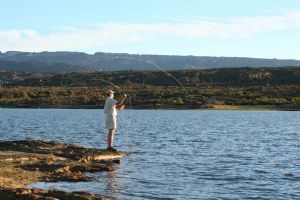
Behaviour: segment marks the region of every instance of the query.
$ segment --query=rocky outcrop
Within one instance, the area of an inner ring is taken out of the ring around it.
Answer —
[[[120,158],[126,155],[124,152],[110,152],[105,150],[81,147],[76,145],[58,143],[53,141],[49,142],[28,140],[23,140],[21,141],[4,141],[0,142],[0,197],[6,199],[91,199],[101,199],[101,196],[97,196],[83,192],[77,192],[69,193],[61,191],[47,191],[39,189],[30,189],[26,188],[26,185],[39,181],[47,182],[70,181],[74,182],[85,181],[90,181],[91,177],[87,176],[84,172],[110,171],[114,170],[114,163],[120,163]]]

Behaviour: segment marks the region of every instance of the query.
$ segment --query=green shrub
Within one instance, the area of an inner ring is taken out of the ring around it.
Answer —
[[[293,97],[291,101],[293,102],[291,103],[300,103],[300,97]]]
[[[184,104],[183,99],[179,97],[180,98],[177,98],[175,102],[177,105],[181,105]]]
[[[14,99],[2,98],[0,100],[0,104],[3,105],[8,105],[15,102],[15,100]]]
[[[257,101],[262,104],[269,105],[279,105],[288,103],[287,99],[283,98],[279,98],[263,97],[259,97],[261,98],[257,98]]]

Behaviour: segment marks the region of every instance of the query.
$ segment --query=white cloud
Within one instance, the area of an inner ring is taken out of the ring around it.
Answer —
[[[227,20],[201,20],[189,22],[155,23],[108,23],[86,28],[77,28],[79,27],[68,28],[49,34],[44,34],[40,33],[36,30],[25,29],[19,30],[0,30],[0,49],[3,51],[11,50],[32,51],[41,51],[46,50],[50,51],[61,50],[76,50],[110,46],[124,44],[141,42],[149,40],[154,40],[160,38],[178,37],[184,39],[217,38],[237,38],[250,37],[257,33],[300,28],[300,10],[288,11],[281,15],[266,16],[244,17]]]

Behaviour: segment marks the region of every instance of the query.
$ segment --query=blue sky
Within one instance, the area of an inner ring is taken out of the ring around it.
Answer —
[[[221,56],[258,57],[265,58],[285,58],[300,59],[300,0],[294,0],[179,0],[113,0],[107,1],[95,0],[0,0],[0,51],[4,52],[9,50],[30,51],[83,51],[88,53],[101,52],[120,52],[146,54]]]

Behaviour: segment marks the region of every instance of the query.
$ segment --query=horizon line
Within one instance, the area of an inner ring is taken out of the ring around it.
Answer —
[[[110,54],[127,54],[131,55],[148,56],[170,56],[189,57],[187,56],[194,57],[209,57],[214,58],[212,57],[221,58],[242,58],[259,59],[278,60],[291,60],[300,61],[300,59],[294,58],[274,58],[262,57],[234,56],[214,56],[200,55],[184,54],[186,55],[180,54],[166,54],[146,53],[140,53],[116,52],[112,52],[96,51],[92,53],[93,52],[77,51],[60,50],[56,51],[49,51],[45,50],[41,51],[20,51],[12,50],[9,50],[1,52],[0,50],[0,54],[4,54],[12,52],[21,53],[46,53],[44,52],[51,53],[83,53],[89,55],[96,55],[97,53]]]

